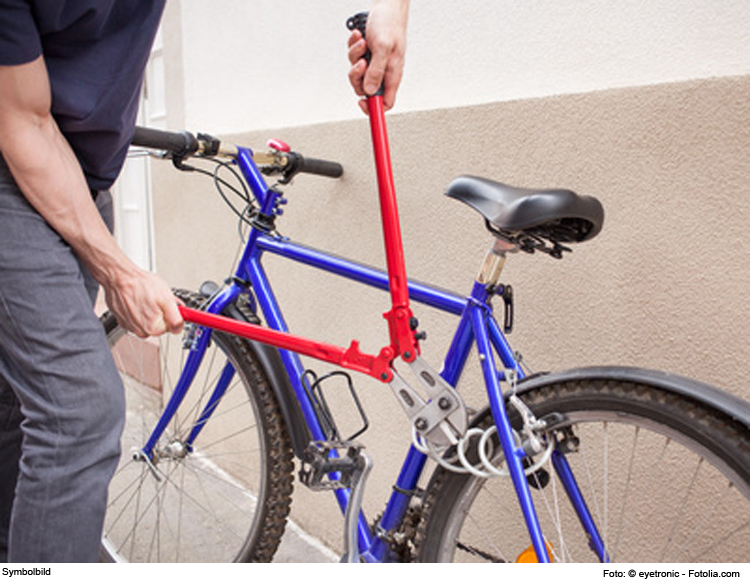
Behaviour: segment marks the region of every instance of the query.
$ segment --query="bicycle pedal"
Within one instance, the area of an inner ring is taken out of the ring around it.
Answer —
[[[334,490],[348,488],[355,482],[366,468],[365,456],[362,451],[363,446],[355,442],[315,441],[310,443],[302,456],[299,474],[300,481],[309,488],[313,490]]]
[[[312,441],[302,456],[302,466],[299,473],[300,481],[313,490],[333,490],[349,488],[350,493],[345,513],[343,562],[354,563],[359,562],[360,558],[358,547],[358,520],[361,508],[365,484],[373,464],[371,459],[363,450],[363,446],[355,442]]]

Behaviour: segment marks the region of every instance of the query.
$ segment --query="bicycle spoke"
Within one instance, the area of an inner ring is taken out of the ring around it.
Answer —
[[[248,433],[254,433],[255,431],[254,426],[249,426],[238,430],[219,439],[214,440],[205,446],[200,446],[202,451],[209,450],[214,447],[236,438],[241,435]],[[258,451],[260,448],[252,448],[250,449],[245,449],[245,451]]]
[[[215,508],[212,499],[212,494],[206,488],[202,480],[198,478],[198,484],[208,506],[204,507],[206,514],[210,515],[213,520],[218,523],[223,523],[223,519],[219,515],[219,510]],[[247,511],[247,506],[239,503],[225,495],[222,495],[222,499],[239,511]],[[237,491],[247,498],[252,498],[254,504],[257,504],[257,498],[253,497],[241,486],[237,486]],[[226,531],[230,533],[238,540],[243,540],[243,535],[244,531],[238,532],[230,528]],[[192,500],[198,505],[197,500],[192,496],[187,496],[187,500]],[[196,468],[192,467],[193,471],[197,472]],[[203,475],[208,472],[202,471]]]
[[[614,549],[610,551],[611,557],[614,561],[619,552],[619,548],[623,537],[624,522],[626,517],[626,511],[631,489],[633,473],[633,467],[635,460],[635,455],[637,447],[638,439],[640,432],[640,428],[636,425],[633,435],[633,439],[630,448],[630,453],[628,459],[628,465],[625,473],[626,477],[625,488],[622,498],[618,519],[619,524],[616,529]]]
[[[218,355],[216,351],[212,351],[206,363],[204,356],[204,362],[201,368],[201,372],[204,376],[201,388],[197,390],[197,386],[193,386],[193,392],[197,392],[199,395],[189,408],[180,408],[175,416],[173,437],[179,439],[182,434],[187,434],[194,424],[194,420],[203,408],[203,401],[207,399],[213,391],[216,385],[221,372],[217,371],[214,376],[214,364]],[[184,428],[187,423],[188,427]]]
[[[732,493],[737,490],[730,482],[724,489],[721,495],[717,497],[712,505],[707,505],[703,516],[697,521],[705,524],[709,515],[717,513],[719,508]],[[698,557],[703,557],[708,554],[715,548],[725,542],[735,534],[748,527],[750,523],[750,518],[734,530],[728,533],[721,538],[715,539],[714,543],[702,552]],[[701,538],[701,528],[695,526],[692,532],[679,549],[672,561],[678,563],[682,555],[686,553],[690,544],[695,540]]]
[[[513,562],[508,560],[499,547],[495,544],[490,535],[486,533],[483,527],[474,519],[472,515],[468,515],[469,520],[474,526],[481,536],[500,557],[490,557],[491,553],[484,551],[479,551],[475,549],[469,551],[493,562]],[[469,545],[463,545],[468,551]]]
[[[694,488],[701,468],[703,463],[702,457],[697,464],[693,472],[692,477],[679,505],[679,510],[675,516],[670,530],[665,540],[666,544],[661,555],[661,560],[663,561],[670,544],[674,541],[677,529],[683,517],[688,503],[688,499],[691,495]]]
[[[715,541],[702,552],[698,554],[698,562],[700,558],[711,553],[716,548],[723,545],[727,540],[731,538],[736,534],[742,531],[750,529],[750,520],[746,520],[744,523],[738,526],[723,536],[714,540]]]
[[[125,547],[127,543],[130,543],[131,549],[129,555],[129,560],[134,555],[136,543],[136,533],[140,530],[139,526],[148,513],[151,507],[159,495],[155,495],[153,499],[141,510],[141,496],[143,492],[143,486],[138,486],[133,496],[128,501],[121,512],[124,514],[125,509],[130,505],[131,500],[135,500],[135,506],[132,512],[135,516],[133,524],[128,535],[122,541],[121,545],[118,549]],[[148,469],[143,468],[141,473],[142,475],[141,481],[153,481],[154,485],[158,488],[159,484],[155,480]]]
[[[139,476],[133,479],[131,483],[127,486],[114,498],[109,501],[108,506],[110,507],[119,506],[124,498],[126,493],[128,493],[132,487],[135,487],[130,497],[125,502],[121,509],[115,514],[114,519],[112,519],[112,513],[110,513],[110,519],[111,526],[116,526],[124,515],[129,506],[132,499],[140,492],[140,488],[143,482],[146,477],[152,477],[144,469]],[[122,468],[129,467],[129,463]]]
[[[269,560],[278,545],[289,509],[293,465],[285,423],[277,407],[263,367],[258,365],[245,343],[219,332],[206,342],[206,351],[182,402],[153,447],[152,459],[133,461],[125,456],[113,475],[104,531],[108,540],[103,548],[115,560]],[[150,363],[138,358],[158,353],[115,325],[111,315],[104,316],[109,341],[113,348],[126,388],[127,414],[121,449],[140,450],[151,437],[165,406],[172,397],[175,380],[179,381],[190,351],[184,348],[181,341],[172,346],[171,336],[161,338],[158,356]],[[187,305],[197,309],[206,300],[196,293],[176,291],[176,296]],[[151,381],[152,366],[160,366],[161,380]],[[211,402],[221,381],[227,382],[221,397]],[[188,449],[186,439],[193,432],[201,432]],[[158,383],[160,387],[154,390],[149,383]]]

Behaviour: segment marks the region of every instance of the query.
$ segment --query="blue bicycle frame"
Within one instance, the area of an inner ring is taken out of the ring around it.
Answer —
[[[279,347],[280,356],[312,439],[325,440],[326,436],[302,379],[305,370],[299,355],[280,339],[289,336],[289,330],[262,264],[266,252],[385,291],[392,290],[392,274],[313,249],[272,234],[256,225],[251,230],[232,282],[213,299],[204,312],[184,310],[185,320],[200,325],[179,381],[156,428],[141,452],[150,459],[157,441],[182,401],[202,360],[213,327]],[[496,355],[504,369],[513,370],[521,380],[524,375],[504,334],[491,312],[491,292],[483,282],[476,281],[468,298],[429,285],[408,281],[408,299],[459,317],[458,326],[446,355],[441,377],[452,386],[457,385],[472,346],[476,344],[491,410],[508,467],[537,558],[542,563],[550,560],[531,496],[522,463],[525,453],[516,443],[507,415],[504,395],[500,384],[506,373],[495,368]],[[408,451],[392,493],[376,531],[371,530],[364,516],[359,514],[359,553],[365,561],[380,562],[393,560],[387,534],[398,529],[408,509],[411,491],[415,490],[427,457],[413,446]],[[558,474],[596,553],[602,561],[608,560],[604,544],[563,454],[554,452],[553,465]],[[272,217],[276,215],[282,193],[267,185],[249,149],[239,148],[236,163],[255,197],[262,215]],[[234,321],[219,315],[241,295],[249,292],[250,287],[268,328]],[[232,379],[234,370],[228,362],[187,443],[190,448]],[[341,510],[345,511],[349,501],[349,490],[339,489],[336,494]],[[314,350],[300,353],[329,361]]]

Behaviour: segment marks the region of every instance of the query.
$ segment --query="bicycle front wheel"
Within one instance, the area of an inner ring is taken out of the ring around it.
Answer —
[[[287,431],[266,376],[243,340],[214,332],[200,368],[180,408],[155,447],[152,459],[146,459],[141,451],[158,420],[183,367],[187,351],[181,337],[170,336],[142,341],[119,327],[111,313],[102,317],[109,342],[125,385],[127,409],[121,460],[110,486],[102,549],[104,560],[148,562],[197,562],[270,561],[283,533],[291,501],[293,461]],[[200,308],[204,298],[193,292],[175,291],[188,307]],[[225,393],[214,404],[208,405],[218,379],[232,376]],[[202,428],[192,445],[188,438],[197,425]],[[213,409],[207,422],[203,413],[207,406]]]
[[[750,542],[750,436],[746,427],[686,397],[635,382],[621,380],[585,379],[546,385],[523,395],[523,399],[538,419],[552,413],[562,414],[563,420],[548,436],[558,442],[557,447],[577,448],[564,453],[605,546],[607,560],[625,562],[721,562],[748,561]],[[512,484],[507,477],[484,478],[442,470],[436,471],[424,503],[423,522],[418,541],[421,561],[484,561],[513,562],[533,554]],[[527,477],[549,553],[555,562],[599,561],[553,467],[549,463]],[[497,452],[494,463],[502,463],[502,454]],[[488,414],[483,427],[492,425]]]

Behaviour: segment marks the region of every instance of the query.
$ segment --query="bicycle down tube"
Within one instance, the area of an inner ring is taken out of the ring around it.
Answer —
[[[251,230],[245,250],[235,275],[237,279],[250,283],[269,327],[236,321],[218,314],[244,290],[240,284],[234,283],[213,300],[207,312],[180,307],[186,322],[240,336],[280,348],[283,360],[313,440],[324,440],[325,436],[300,379],[304,371],[299,355],[305,355],[371,376],[386,384],[393,379],[392,362],[399,357],[408,363],[417,357],[420,350],[413,326],[410,299],[461,317],[455,337],[449,349],[441,377],[451,385],[456,385],[475,338],[493,412],[513,480],[539,561],[547,561],[548,557],[521,463],[523,453],[516,448],[504,409],[505,405],[494,363],[494,348],[504,368],[518,369],[519,378],[524,376],[513,358],[513,353],[493,318],[488,313],[486,286],[477,281],[470,297],[466,298],[406,279],[402,242],[381,96],[368,98],[373,142],[375,154],[387,265],[387,272],[368,267],[272,236],[256,227]],[[386,314],[390,343],[375,355],[362,353],[356,340],[344,348],[290,334],[261,263],[265,251],[390,292],[392,309]],[[386,531],[397,526],[408,508],[409,496],[401,491],[414,490],[426,457],[412,446],[408,453],[394,491],[379,525]],[[251,151],[240,148],[237,157],[238,166],[259,201],[261,215],[273,217],[281,194],[267,186],[253,160]],[[147,455],[179,405],[201,361],[201,345],[207,341],[207,333],[198,337],[177,388],[144,451]],[[360,522],[360,551],[373,560],[387,559],[387,543],[372,534],[362,516]],[[210,416],[212,402],[219,397],[233,371],[227,368],[202,416],[206,421]],[[336,493],[343,510],[349,495],[343,490]],[[191,441],[198,436],[200,425],[191,436]]]

